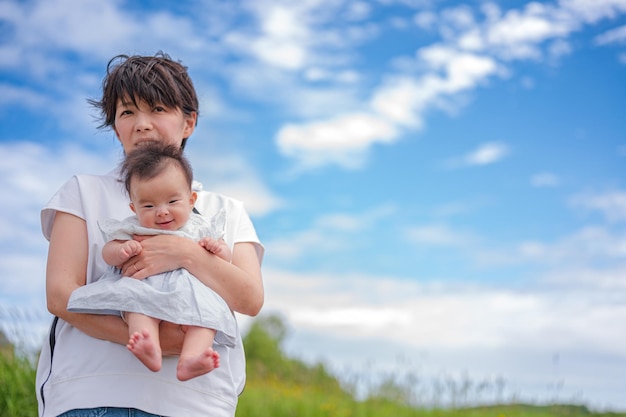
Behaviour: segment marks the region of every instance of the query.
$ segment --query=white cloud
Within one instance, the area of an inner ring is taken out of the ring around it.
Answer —
[[[490,45],[505,45],[508,47],[521,44],[537,44],[547,39],[558,36],[566,36],[572,29],[568,22],[561,22],[552,19],[552,7],[539,3],[530,3],[526,7],[524,11],[514,10],[509,11],[498,21],[489,26],[487,31],[486,38]]]
[[[366,19],[370,15],[371,11],[371,6],[367,2],[363,1],[355,1],[348,4],[348,9],[346,15],[348,20],[357,21]]]
[[[369,229],[374,227],[376,223],[388,220],[398,209],[392,205],[381,205],[372,208],[361,213],[336,213],[324,214],[318,217],[315,222],[315,228],[323,228],[329,230],[360,231]]]
[[[460,30],[473,27],[475,26],[475,20],[472,11],[470,7],[466,5],[463,5],[455,7],[446,9],[441,13],[442,18],[444,22],[452,25],[455,29]]]
[[[626,11],[626,2],[623,0],[599,0],[595,1],[581,0],[560,0],[559,3],[563,12],[571,15],[576,18],[588,23],[594,23],[603,18],[614,18],[618,13]]]
[[[13,45],[16,50],[23,51],[19,65],[29,71],[39,71],[38,67],[30,65],[40,61],[44,62],[49,51],[70,51],[95,57],[106,58],[111,52],[110,45],[119,45],[125,39],[129,39],[132,34],[133,25],[131,19],[118,10],[119,2],[104,2],[92,1],[76,2],[69,0],[59,0],[55,1],[37,1],[28,3],[16,2],[10,3],[12,11],[7,18],[15,29],[14,39],[18,41]],[[57,60],[50,53],[51,62],[42,67],[53,68]],[[46,45],[45,50],[41,45]]]
[[[623,279],[626,275],[626,262],[619,262],[607,267],[593,268],[589,266],[571,268],[567,265],[557,269],[548,271],[542,274],[542,280],[549,284],[556,284],[562,287],[568,287],[582,292],[587,290],[596,291],[600,291],[608,293],[613,292],[616,298],[626,291],[626,280]]]
[[[365,323],[373,329],[384,330],[392,326],[407,325],[411,322],[411,316],[405,312],[398,309],[390,308],[373,308],[368,306],[364,307],[331,308],[320,311],[317,309],[303,309],[293,312],[290,318],[294,323],[305,323],[309,326],[339,328],[350,326],[361,326]]]
[[[582,267],[622,261],[626,259],[626,232],[619,230],[614,230],[598,226],[586,226],[552,242],[547,242],[536,240],[527,240],[510,246],[493,249],[478,249],[473,252],[476,261],[483,265],[524,265],[547,266],[564,265]]]
[[[305,230],[300,232],[291,234],[280,239],[272,240],[265,240],[264,245],[268,254],[273,258],[287,261],[299,259],[308,253],[310,254],[311,248],[317,251],[322,251],[332,252],[336,249],[340,249],[343,245],[336,239],[331,240],[320,231],[312,230]]]
[[[438,93],[451,94],[476,87],[477,85],[488,77],[497,73],[499,68],[497,62],[490,57],[459,51],[449,47],[435,44],[435,45],[420,49],[417,53],[418,58],[423,62],[431,69],[437,72],[441,71],[444,77],[440,79]]]
[[[351,84],[349,83],[355,83],[360,80],[360,76],[355,70],[345,70],[337,71],[316,67],[311,67],[304,72],[305,79],[312,82],[334,82]]]
[[[557,59],[563,56],[570,54],[572,50],[570,43],[562,39],[557,39],[549,45],[548,50],[549,57],[553,59]]]
[[[27,299],[32,300],[35,295],[41,302],[45,302],[44,295],[44,289],[46,265],[47,242],[41,233],[37,242],[32,242],[32,245],[28,247],[28,252],[15,253],[5,249],[5,254],[10,256],[0,256],[0,270],[5,278],[0,284],[0,293],[3,295],[0,298],[0,304],[7,302],[15,303],[16,301]],[[16,278],[21,276],[21,280]]]
[[[489,165],[498,162],[510,154],[510,150],[509,146],[501,142],[489,142],[482,144],[476,149],[462,156],[449,158],[445,163],[445,166],[450,169],[461,168],[463,167]]]
[[[331,214],[320,217],[316,222],[319,226],[328,229],[348,231],[356,231],[360,230],[364,225],[363,221],[356,216],[348,214],[340,213]]]
[[[195,178],[204,183],[204,189],[224,194],[241,200],[244,204],[248,213],[252,216],[264,216],[283,207],[286,203],[283,199],[273,193],[262,180],[260,175],[246,159],[241,155],[220,150],[219,155],[203,146],[199,142],[191,141],[186,149],[193,167]],[[210,183],[204,182],[210,179]]]
[[[362,106],[358,97],[355,77],[356,73],[348,69],[344,71],[315,66],[310,71],[306,69],[302,74],[287,73],[263,64],[247,62],[228,66],[228,80],[239,95],[260,102],[276,106],[290,116],[299,118],[317,118],[344,113]],[[332,85],[318,84],[319,80],[330,83]],[[306,80],[309,76],[308,83],[302,83],[301,78]]]
[[[591,194],[589,193],[577,195],[571,199],[571,204],[575,207],[579,207],[591,211],[599,211],[610,221],[614,222],[621,221],[626,221],[626,191],[616,190],[600,194]]]
[[[530,181],[532,186],[541,188],[542,187],[554,187],[559,186],[561,182],[558,176],[552,173],[548,172],[542,172],[533,175]]]
[[[210,191],[220,192],[240,200],[244,203],[247,212],[252,216],[263,216],[273,212],[281,208],[285,203],[278,197],[272,193],[264,183],[253,177],[249,176],[240,180],[228,180],[221,182],[214,187],[210,187]]]
[[[367,3],[356,2],[349,4],[347,10],[343,8],[344,2],[327,2],[309,1],[295,2],[273,1],[248,2],[248,9],[254,18],[253,25],[243,30],[226,34],[224,38],[227,45],[263,64],[284,71],[295,71],[304,70],[312,66],[328,65],[334,68],[346,62],[346,57],[340,55],[346,47],[369,39],[378,33],[376,26],[368,22],[361,24],[348,23],[365,19],[368,15],[369,7]],[[347,24],[330,26],[325,24],[331,20],[336,22],[338,20]]]
[[[413,19],[416,25],[420,28],[427,30],[433,28],[438,19],[436,14],[432,12],[428,11],[424,11],[416,14]]]
[[[14,212],[18,212],[17,207],[42,204],[52,197],[51,192],[57,189],[72,175],[78,172],[89,173],[104,173],[110,170],[116,161],[116,155],[104,152],[97,153],[76,146],[60,145],[52,149],[37,143],[21,142],[0,143],[0,154],[12,156],[0,159],[0,187],[5,195],[4,203],[1,207]],[[1,217],[7,219],[13,217],[7,212]]]
[[[17,106],[23,106],[29,108],[29,109],[40,110],[48,104],[50,104],[49,98],[45,95],[37,91],[30,89],[2,83],[0,86],[0,107]]]
[[[455,216],[475,211],[478,206],[483,204],[479,202],[459,201],[454,201],[435,206],[432,210],[432,215],[438,218]]]
[[[133,24],[131,19],[121,11],[121,3],[117,1],[109,2],[87,1],[77,3],[71,0],[59,0],[55,2],[40,1],[28,16],[28,27],[22,28],[22,34],[25,38],[26,43],[39,44],[42,39],[50,41],[59,49],[78,51],[85,53],[102,51],[98,46],[111,45],[111,42],[120,41],[132,35]]]
[[[282,153],[305,163],[305,167],[314,167],[330,162],[352,168],[363,163],[364,151],[376,142],[389,142],[395,139],[401,126],[416,129],[422,125],[422,113],[433,106],[443,107],[444,100],[466,90],[471,90],[491,76],[502,72],[500,66],[490,57],[460,51],[440,44],[418,50],[417,59],[428,71],[422,77],[392,76],[373,92],[370,102],[374,115],[361,115],[347,114],[327,120],[304,123],[300,125],[291,124],[283,127],[278,132],[276,141]]]
[[[298,328],[363,339],[380,337],[381,328],[385,328],[383,338],[416,348],[434,350],[441,348],[465,349],[506,347],[524,349],[551,349],[556,351],[574,346],[621,355],[619,347],[624,343],[626,308],[619,304],[606,303],[606,299],[614,296],[594,288],[595,297],[590,297],[590,290],[580,293],[575,290],[562,289],[555,292],[519,292],[486,287],[471,288],[453,283],[435,286],[382,277],[348,276],[303,275],[277,270],[266,271],[267,309],[279,311]],[[307,298],[294,298],[293,293],[307,293]]]
[[[279,238],[264,243],[270,256],[278,260],[297,260],[307,254],[320,253],[335,253],[344,252],[352,249],[359,233],[363,233],[377,228],[379,223],[386,222],[398,209],[391,205],[380,205],[360,213],[349,213],[339,212],[320,214],[309,228],[303,228],[296,233],[290,234],[284,234]]]
[[[357,168],[361,166],[370,145],[379,142],[386,143],[393,142],[397,137],[398,133],[395,127],[382,118],[367,114],[366,113],[344,115],[327,121],[315,122],[300,125],[290,124],[281,128],[276,136],[276,142],[281,153],[299,160],[305,167],[315,167],[331,161],[347,168]]]
[[[371,100],[372,109],[380,116],[369,114],[347,114],[327,120],[305,123],[300,125],[292,124],[282,127],[277,134],[276,142],[283,154],[294,157],[310,168],[331,162],[350,168],[361,166],[367,148],[378,142],[393,142],[399,133],[399,126],[418,128],[421,123],[421,112],[425,111],[429,106],[436,105],[441,98],[473,87],[498,71],[497,64],[488,58],[465,53],[446,48],[437,47],[421,49],[419,58],[436,72],[442,71],[442,76],[429,74],[418,80],[405,77],[391,78],[376,91]]]
[[[226,38],[227,42],[232,46],[242,51],[248,51],[262,61],[276,67],[288,70],[300,69],[304,66],[308,58],[308,52],[307,39],[309,38],[304,15],[300,14],[294,9],[276,5],[257,9],[260,26],[260,34],[249,36],[242,33],[233,33]]]
[[[491,164],[500,160],[510,153],[510,151],[508,146],[502,143],[494,142],[490,142],[482,145],[475,151],[467,155],[464,159],[468,165],[484,165]]]
[[[408,228],[406,235],[409,241],[422,245],[431,246],[443,246],[462,247],[474,242],[477,238],[466,232],[461,232],[454,230],[443,224],[431,224],[433,225],[415,226]]]
[[[160,50],[176,54],[175,59],[182,59],[194,68],[216,71],[216,62],[222,62],[220,57],[225,46],[214,41],[222,33],[214,33],[216,25],[199,24],[193,19],[204,19],[209,22],[214,16],[198,12],[192,15],[176,15],[160,9],[138,11],[124,7],[123,2],[119,0],[104,2],[93,0],[78,2],[71,0],[60,0],[46,1],[36,0],[28,3],[16,1],[2,3],[13,12],[4,14],[7,26],[13,30],[10,37],[3,39],[1,47],[3,60],[0,65],[18,69],[31,77],[31,82],[38,82],[47,90],[53,90],[58,86],[72,85],[84,75],[76,72],[76,60],[88,65],[97,65],[97,83],[102,77],[102,69],[111,57],[119,53],[136,54],[153,54]],[[211,5],[212,12],[220,11],[222,20],[227,20],[229,14],[216,5]],[[56,94],[71,95],[73,91],[60,91]],[[76,91],[77,95],[84,99],[84,91]]]
[[[427,88],[426,82],[420,83],[413,79],[406,77],[393,77],[386,81],[374,94],[371,100],[372,108],[381,115],[394,123],[416,129],[422,126],[421,111],[435,96],[434,89]]]
[[[605,45],[615,43],[622,43],[626,42],[626,25],[621,26],[605,32],[602,34],[597,36],[595,39],[596,44],[601,45]]]

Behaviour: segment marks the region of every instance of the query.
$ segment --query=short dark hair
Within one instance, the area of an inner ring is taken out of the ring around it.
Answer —
[[[199,104],[195,88],[186,67],[179,62],[172,60],[168,54],[161,51],[153,56],[127,55],[117,55],[110,60],[107,66],[107,73],[102,82],[102,98],[98,100],[88,100],[88,102],[100,111],[101,123],[98,128],[113,127],[115,120],[118,99],[129,100],[135,105],[142,100],[152,106],[160,103],[169,108],[179,108],[186,115],[190,115],[195,112],[199,116]]]
[[[174,145],[155,142],[139,147],[127,154],[122,165],[122,172],[124,176],[124,185],[130,196],[131,179],[149,180],[160,174],[167,166],[172,165],[182,170],[184,174],[190,189],[191,189],[193,178],[193,173],[191,165],[183,153],[182,149]]]

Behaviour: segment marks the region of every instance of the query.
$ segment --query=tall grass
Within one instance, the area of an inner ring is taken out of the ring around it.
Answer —
[[[37,417],[37,403],[35,393],[35,368],[33,363],[28,359],[22,356],[15,355],[11,349],[3,349],[0,353],[0,416],[7,417]]]

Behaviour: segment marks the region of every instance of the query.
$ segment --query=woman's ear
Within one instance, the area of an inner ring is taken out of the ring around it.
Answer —
[[[198,116],[196,112],[192,112],[192,113],[188,115],[184,115],[185,120],[184,124],[185,122],[183,133],[183,138],[189,138],[193,133],[197,124],[197,118]]]

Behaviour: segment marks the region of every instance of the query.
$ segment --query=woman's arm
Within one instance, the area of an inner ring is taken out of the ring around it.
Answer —
[[[70,214],[57,211],[52,227],[50,239],[46,275],[46,290],[48,310],[85,333],[93,337],[107,340],[121,344],[126,344],[128,340],[128,328],[120,317],[112,316],[72,313],[67,311],[67,302],[73,290],[86,284],[86,280],[88,253],[88,240],[86,224],[84,220]]]
[[[169,235],[140,237],[143,249],[140,254],[132,258],[123,265],[122,270],[124,274],[135,278],[142,279],[155,274],[180,268],[184,268],[205,284],[218,293],[226,302],[232,310],[252,317],[258,314],[263,304],[264,298],[261,270],[254,243],[238,243],[234,245],[232,256],[230,263],[207,251],[196,242],[188,238]]]

